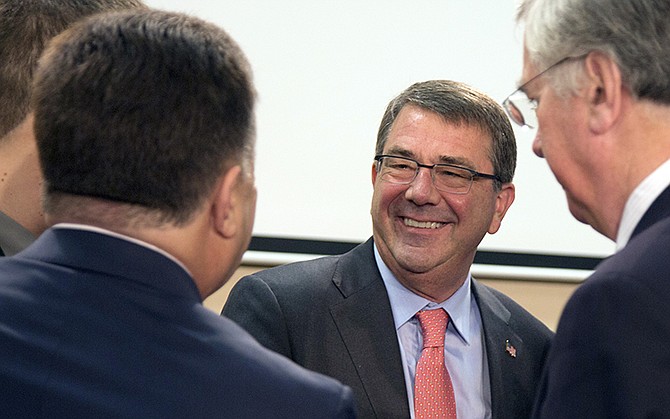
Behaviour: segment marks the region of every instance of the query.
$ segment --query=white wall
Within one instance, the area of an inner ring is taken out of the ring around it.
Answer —
[[[238,41],[251,62],[260,99],[258,107],[257,182],[259,197],[254,234],[260,236],[355,241],[364,241],[371,233],[369,207],[372,190],[370,176],[377,127],[388,101],[413,82],[431,79],[453,79],[473,85],[500,101],[513,91],[521,73],[522,33],[514,23],[515,0],[197,0],[148,0],[148,4],[159,8],[186,12],[219,24]],[[563,192],[544,162],[531,153],[532,132],[516,130],[519,154],[516,177],[517,197],[498,234],[485,238],[480,248],[484,250],[580,256],[607,256],[614,250],[613,244],[590,228],[575,221],[568,212]]]

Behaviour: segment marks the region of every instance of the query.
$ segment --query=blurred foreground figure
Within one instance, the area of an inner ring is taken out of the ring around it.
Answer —
[[[48,41],[75,22],[89,15],[106,11],[144,7],[140,0],[0,0],[0,256],[11,256],[28,246],[46,227],[40,199],[42,179],[33,132],[33,122],[31,104],[31,86],[38,59]]]
[[[96,16],[73,27],[53,40],[40,61],[33,98],[36,139],[45,182],[45,211],[49,228],[31,246],[14,256],[0,259],[0,410],[5,417],[96,418],[100,417],[165,418],[353,418],[353,392],[330,378],[307,371],[261,346],[240,328],[203,307],[201,300],[220,287],[237,267],[249,242],[254,219],[256,196],[253,173],[254,125],[254,94],[249,65],[235,42],[220,28],[185,15],[146,10]]]

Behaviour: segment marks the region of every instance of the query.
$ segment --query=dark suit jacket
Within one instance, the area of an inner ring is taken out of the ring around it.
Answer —
[[[409,409],[399,347],[390,305],[384,284],[374,259],[372,239],[345,254],[268,269],[242,279],[234,288],[222,312],[245,328],[264,345],[289,357],[305,367],[332,376],[352,387],[356,395],[359,416],[363,418],[409,418]],[[487,352],[492,393],[493,418],[521,418],[529,415],[537,384],[549,345],[552,332],[506,296],[473,281],[473,290],[481,312]],[[506,339],[517,349],[517,357],[513,358],[505,350]]]
[[[70,229],[47,230],[31,247],[12,257],[0,258],[0,416],[10,418],[120,418],[290,418],[353,417],[353,397],[351,390],[329,378],[306,370],[261,346],[238,326],[203,307],[196,287],[189,275],[173,261],[148,248],[102,234]]]
[[[1,211],[0,212],[0,256],[10,256],[15,254],[22,250],[35,240],[35,237],[21,225]]]
[[[555,343],[550,352],[534,417],[547,418],[670,418],[670,187],[652,205],[640,221],[627,245],[623,249],[600,264],[593,275],[578,288],[566,305],[558,326]]]

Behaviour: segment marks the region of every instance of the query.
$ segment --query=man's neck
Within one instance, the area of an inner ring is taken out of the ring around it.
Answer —
[[[32,135],[32,118],[29,117],[11,132],[4,137],[0,139],[0,179],[0,210],[34,235],[39,235],[46,227],[41,206],[41,196],[42,178],[35,141]]]

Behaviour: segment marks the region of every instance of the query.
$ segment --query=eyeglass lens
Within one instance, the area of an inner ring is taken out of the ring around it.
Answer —
[[[464,194],[468,192],[472,183],[473,178],[473,174],[467,170],[460,168],[447,165],[434,165],[431,170],[432,179],[436,188],[441,191],[459,194]],[[390,183],[401,184],[408,184],[415,180],[419,170],[418,163],[412,160],[396,157],[383,157],[381,160],[381,179]]]
[[[536,112],[537,102],[528,98],[526,94],[523,91],[519,90],[506,99],[503,104],[505,109],[512,120],[520,126],[526,126],[530,128],[534,128],[537,127],[537,117]]]

